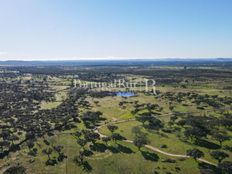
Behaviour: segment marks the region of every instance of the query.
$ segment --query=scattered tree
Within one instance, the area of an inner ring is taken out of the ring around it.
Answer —
[[[108,130],[113,134],[118,128],[118,126],[110,124],[111,125],[107,125]]]
[[[221,161],[230,156],[226,153],[222,151],[217,151],[219,150],[215,151],[212,151],[210,154],[212,157],[218,161],[218,163],[221,163]]]
[[[218,167],[222,174],[232,174],[232,162],[230,161],[225,161],[221,162],[218,166]]]
[[[204,153],[198,149],[194,148],[194,149],[187,150],[187,154],[186,152],[187,156],[188,156],[192,157],[194,160],[198,160],[196,159],[200,158],[204,156]]]
[[[219,142],[221,147],[222,147],[222,143],[225,141],[230,140],[230,137],[221,133],[214,133],[212,136],[215,140]]]

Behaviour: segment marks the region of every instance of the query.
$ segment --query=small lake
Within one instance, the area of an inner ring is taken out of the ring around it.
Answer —
[[[135,93],[131,92],[118,92],[117,91],[116,96],[125,97],[130,97],[135,96]]]

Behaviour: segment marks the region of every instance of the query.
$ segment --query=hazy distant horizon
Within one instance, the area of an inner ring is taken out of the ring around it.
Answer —
[[[146,60],[150,61],[155,60],[153,61],[157,60],[159,61],[166,60],[199,60],[220,59],[232,59],[232,57],[190,57],[184,58],[178,57],[174,57],[156,58],[149,58],[143,57],[145,58],[133,57],[122,57],[124,58],[116,57],[113,57],[109,58],[62,58],[56,59],[56,58],[38,59],[4,59],[0,59],[0,61],[86,61],[99,61],[97,60],[113,61],[134,60],[140,60],[138,61]]]

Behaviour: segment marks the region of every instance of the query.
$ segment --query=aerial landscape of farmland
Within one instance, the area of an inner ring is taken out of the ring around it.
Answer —
[[[0,174],[232,174],[232,11],[232,0],[0,0]]]
[[[25,170],[29,173],[69,173],[125,173],[201,173],[206,172],[217,173],[221,171],[232,172],[227,166],[231,166],[232,155],[231,126],[232,81],[231,61],[219,61],[211,60],[211,65],[203,61],[180,61],[173,66],[171,61],[161,62],[154,61],[147,65],[147,60],[122,66],[126,62],[120,61],[110,65],[100,61],[97,66],[85,64],[80,66],[76,65],[61,66],[57,65],[49,66],[42,65],[34,66],[1,66],[1,120],[0,125],[1,135],[0,172],[10,173],[15,167],[19,170]],[[130,88],[125,88],[126,82],[131,83],[140,82]],[[149,81],[155,81],[155,84],[149,84]],[[88,83],[93,85],[83,85]]]

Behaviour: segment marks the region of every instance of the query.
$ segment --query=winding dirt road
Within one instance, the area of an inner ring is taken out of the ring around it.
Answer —
[[[157,152],[161,154],[173,157],[182,158],[190,158],[190,156],[178,154],[169,153],[161,150],[156,147],[149,145],[145,145],[146,148],[155,152]],[[133,121],[137,120],[135,118],[131,118],[131,119],[124,120],[120,120],[107,123],[101,125],[97,127],[94,131],[100,135],[100,137],[106,137],[106,135],[102,134],[100,131],[101,128],[106,126],[110,124],[117,124]],[[216,166],[216,164],[201,158],[200,158],[196,160],[212,165]],[[125,142],[133,144],[133,142],[134,141],[126,139],[128,140],[122,140]],[[166,114],[164,115],[168,115],[170,114]]]

